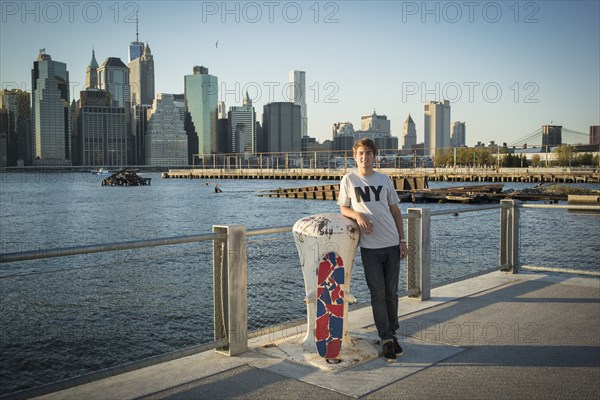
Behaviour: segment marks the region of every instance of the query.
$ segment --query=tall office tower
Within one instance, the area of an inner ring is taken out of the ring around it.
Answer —
[[[149,121],[146,134],[145,159],[146,165],[173,166],[187,165],[188,161],[188,143],[183,121],[175,103],[175,98],[173,94],[159,93],[154,101],[153,106],[149,113]]]
[[[256,122],[256,114],[250,98],[246,91],[242,106],[238,106],[230,107],[229,116],[228,114],[229,123],[228,123],[232,140],[232,149],[234,153],[253,153],[257,151]]]
[[[424,105],[424,155],[431,157],[435,155],[436,149],[442,149],[450,146],[450,112],[451,110],[449,101],[445,100],[441,102],[430,101]]]
[[[402,147],[403,150],[411,150],[415,146],[417,141],[416,132],[416,127],[414,122],[410,114],[404,123],[402,137],[403,144]]]
[[[551,147],[560,146],[562,143],[562,126],[550,125],[542,125],[542,152],[551,152]]]
[[[308,136],[307,107],[306,100],[306,87],[305,72],[293,70],[289,72],[289,101],[301,107],[301,136],[303,137]]]
[[[455,121],[452,125],[450,141],[450,146],[454,148],[457,147],[464,147],[466,144],[466,127],[465,122]]]
[[[10,119],[8,110],[0,108],[0,167],[6,167],[8,164],[8,155],[9,137],[9,133],[11,129],[9,125],[11,117]]]
[[[31,165],[32,160],[31,155],[31,98],[29,93],[18,89],[7,90],[0,90],[0,115],[2,115],[2,124],[5,134],[6,165],[11,166],[16,166]]]
[[[264,106],[262,127],[266,149],[258,151],[279,152],[297,152],[301,151],[301,106],[290,102],[275,102],[269,103]]]
[[[224,101],[218,101],[217,124],[217,153],[233,153],[232,144],[232,138],[230,133],[229,124],[228,113],[226,109],[226,105]]]
[[[385,115],[377,115],[375,110],[372,115],[362,116],[361,119],[361,131],[367,131],[386,134],[391,135],[390,122]]]
[[[151,109],[155,94],[154,61],[149,46],[146,44],[143,48],[141,55],[128,63],[129,73],[129,79],[132,110],[132,133],[130,137],[130,152],[129,159],[131,164],[143,165],[145,156],[145,138],[147,123],[147,113]]]
[[[198,148],[193,150],[193,154],[209,154],[217,152],[217,118],[218,96],[218,81],[217,77],[209,74],[207,68],[200,66],[193,67],[193,75],[186,75],[184,79],[185,99],[186,111],[190,113],[191,119],[198,137]]]
[[[45,53],[45,49],[41,49],[32,69],[32,128],[33,132],[32,139],[32,155],[36,164],[49,165],[71,165],[70,158],[71,128],[70,119],[69,78],[66,64],[52,60],[50,55]]]
[[[144,50],[144,43],[139,41],[138,26],[138,19],[136,14],[136,41],[130,43],[129,48],[129,62],[130,62],[141,56]]]
[[[138,104],[152,106],[155,94],[155,86],[154,65],[153,56],[149,47],[148,44],[146,44],[140,57],[138,57],[128,63],[129,72],[129,82],[131,90],[131,104],[136,105]]]
[[[592,145],[600,145],[600,125],[596,125],[594,126],[590,126],[589,131],[589,144]]]
[[[130,122],[130,132],[128,144],[128,164],[133,165],[145,165],[145,138],[148,122],[148,114],[153,105],[147,104],[137,104],[131,107]]]
[[[98,88],[110,92],[112,105],[116,107],[124,107],[128,109],[130,108],[131,102],[129,74],[129,68],[122,62],[120,58],[112,57],[108,57],[98,69]]]
[[[223,119],[227,118],[228,114],[226,109],[226,105],[224,101],[218,101],[218,119]]]
[[[77,105],[76,121],[77,125],[76,133],[77,137],[75,141],[78,145],[79,159],[82,166],[122,166],[127,164],[127,136],[128,128],[126,115],[128,110],[123,107],[114,106],[109,92],[104,90],[90,88],[80,92],[80,99]]]
[[[93,48],[92,53],[92,57],[88,66],[86,69],[86,88],[98,88],[98,78],[97,71],[98,67],[99,67],[95,57],[95,52]]]
[[[133,134],[138,132],[138,128],[131,126],[134,122],[137,126],[137,114],[144,114],[140,110],[136,109],[132,111],[136,113],[136,119],[131,117],[132,110],[131,105],[131,91],[129,78],[130,74],[129,68],[124,64],[120,58],[112,57],[108,57],[98,69],[98,88],[110,92],[111,106],[124,108],[125,118],[127,122],[127,162],[124,164],[139,164],[138,158],[139,143],[136,143],[136,138]]]
[[[186,115],[185,106],[185,98],[183,94],[173,94],[174,106],[175,104],[175,109],[180,118],[183,124],[184,122],[185,124],[185,113]]]

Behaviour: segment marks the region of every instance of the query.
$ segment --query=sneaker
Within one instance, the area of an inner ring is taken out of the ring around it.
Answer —
[[[395,362],[396,360],[396,354],[394,350],[394,344],[392,340],[384,341],[384,342],[382,346],[383,354],[384,359],[389,362]]]
[[[401,355],[403,352],[403,350],[398,341],[396,336],[393,336],[393,348],[396,355]]]

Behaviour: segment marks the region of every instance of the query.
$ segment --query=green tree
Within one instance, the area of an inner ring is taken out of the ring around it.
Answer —
[[[590,153],[584,153],[582,154],[580,153],[575,156],[576,164],[578,166],[591,166],[595,165],[594,162],[594,158],[592,154]]]
[[[457,165],[472,165],[473,161],[473,148],[461,147],[456,150]]]
[[[569,145],[561,145],[554,150],[554,152],[557,156],[556,158],[556,162],[558,166],[570,166],[572,162],[572,158],[574,151],[574,147]]]
[[[484,148],[483,147],[479,148],[475,148],[474,151],[474,165],[495,165],[495,159],[492,155],[492,149],[488,148]]]
[[[442,149],[436,149],[434,161],[434,166],[439,167],[443,167],[449,165],[453,165],[453,149],[451,148],[446,148]]]
[[[531,161],[533,166],[536,167],[542,166],[541,165],[541,156],[538,154],[534,154],[532,157]]]

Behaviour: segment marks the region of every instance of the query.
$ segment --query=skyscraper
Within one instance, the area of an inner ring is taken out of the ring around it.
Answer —
[[[450,146],[454,148],[457,147],[464,147],[466,144],[466,127],[465,122],[455,121],[452,125],[450,141]]]
[[[111,96],[112,105],[116,107],[124,107],[128,109],[130,108],[131,102],[129,74],[129,68],[122,62],[120,58],[112,57],[108,57],[97,70],[98,74],[98,88],[109,92]]]
[[[151,106],[153,103],[155,92],[154,61],[148,44],[146,44],[143,49],[142,55],[129,62],[128,66],[130,75],[129,80],[131,91],[131,104],[135,106],[139,104]]]
[[[188,161],[188,140],[184,127],[184,123],[177,108],[173,94],[159,93],[153,102],[153,106],[149,113],[149,120],[146,135],[145,158],[146,165],[160,165],[164,166],[187,165]]]
[[[402,149],[405,150],[411,150],[415,146],[417,142],[416,131],[416,127],[414,122],[410,114],[409,115],[405,122],[404,122],[402,138],[403,138],[403,142]]]
[[[31,155],[31,98],[29,93],[18,89],[6,90],[0,90],[0,113],[2,120],[2,125],[5,133],[6,165],[12,166],[31,165],[32,160]]]
[[[289,100],[295,104],[300,106],[301,114],[301,136],[303,137],[308,136],[307,110],[306,97],[306,88],[305,71],[293,70],[289,72]]]
[[[450,146],[450,103],[446,99],[441,102],[431,101],[424,105],[424,155],[431,157],[435,155],[436,149],[442,149]]]
[[[184,82],[186,111],[190,113],[192,122],[198,137],[198,147],[193,154],[209,154],[217,152],[217,125],[218,91],[218,80],[216,76],[209,75],[207,68],[200,66],[194,66],[192,75],[185,75]]]
[[[70,139],[71,130],[69,109],[70,105],[69,94],[69,77],[66,64],[61,62],[53,61],[50,55],[45,53],[45,49],[41,49],[32,69],[32,113],[33,119],[32,154],[37,164],[50,165],[61,165],[70,164]]]
[[[86,88],[98,88],[98,78],[97,71],[98,67],[99,67],[95,57],[95,52],[96,51],[92,50],[92,57],[88,66],[86,70]]]
[[[144,43],[139,41],[138,26],[139,21],[136,14],[136,39],[135,41],[130,43],[129,48],[129,62],[130,62],[141,56],[143,52],[144,48]]]
[[[145,139],[147,123],[147,114],[152,106],[155,95],[154,61],[148,43],[143,47],[141,55],[132,60],[128,63],[130,87],[131,96],[130,100],[132,107],[131,135],[130,139],[131,145],[129,156],[130,162],[141,165],[145,163]]]
[[[388,120],[386,115],[377,115],[374,110],[373,114],[365,116],[361,116],[361,131],[367,131],[380,133],[389,135],[391,134],[390,121]]]
[[[252,153],[256,152],[256,144],[257,140],[256,135],[256,114],[252,102],[249,96],[246,92],[242,106],[237,106],[231,107],[228,115],[230,131],[232,142],[233,152],[238,153]]]
[[[127,164],[127,136],[128,128],[126,115],[128,109],[112,105],[111,94],[105,90],[89,88],[80,92],[80,98],[77,105],[76,118],[76,138],[75,143],[77,143],[78,161],[84,166],[122,166]]]
[[[269,103],[264,106],[262,129],[265,140],[263,142],[266,148],[258,151],[279,152],[297,152],[301,151],[301,106],[290,102],[274,102]]]

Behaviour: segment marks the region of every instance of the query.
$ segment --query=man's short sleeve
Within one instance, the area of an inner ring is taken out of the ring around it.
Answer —
[[[349,182],[348,175],[345,175],[342,179],[340,183],[340,188],[338,196],[337,203],[340,206],[350,207],[351,205],[351,199],[348,193],[348,184]]]
[[[391,180],[391,179],[388,178],[389,191],[388,192],[388,205],[390,206],[398,204],[400,200]]]

